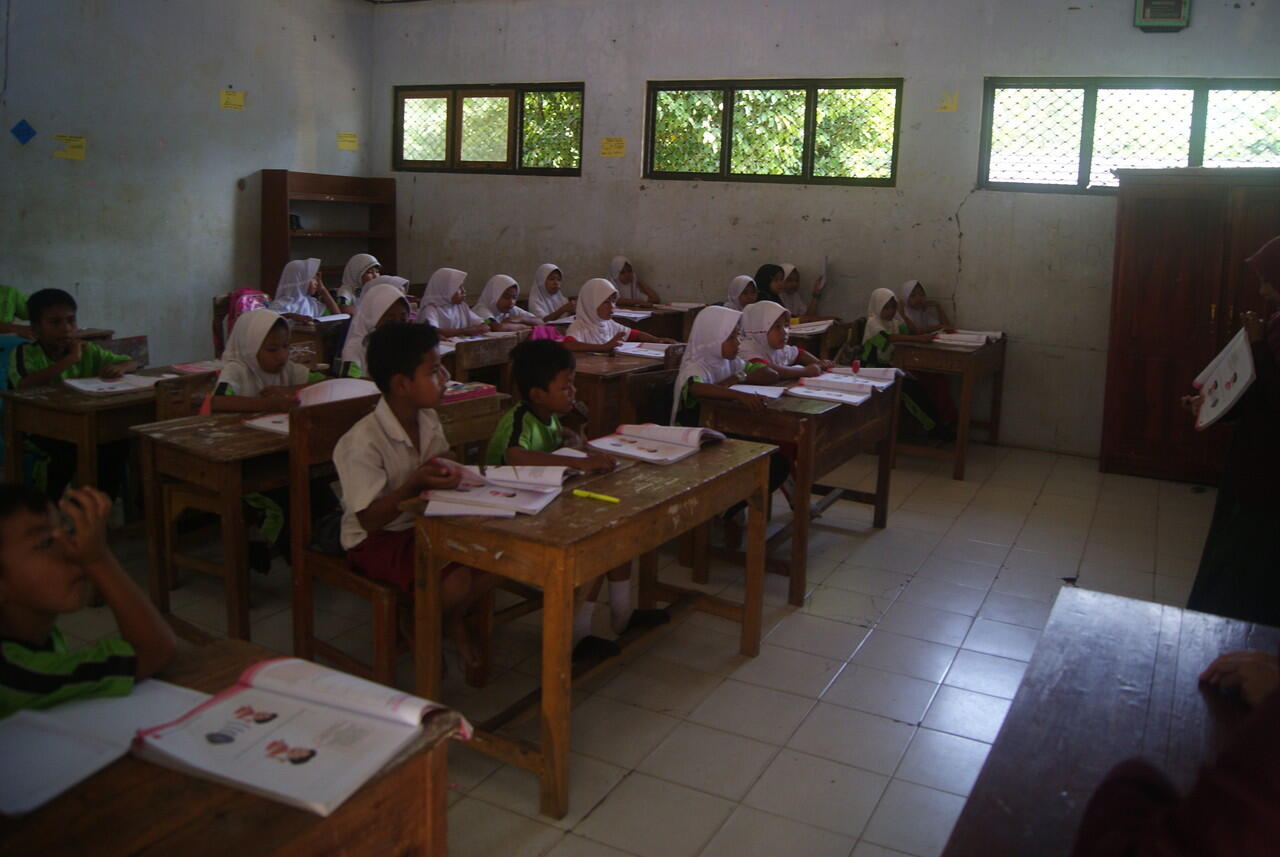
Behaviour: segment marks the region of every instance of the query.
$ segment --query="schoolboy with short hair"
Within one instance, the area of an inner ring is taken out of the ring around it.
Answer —
[[[121,567],[106,543],[106,522],[112,501],[94,488],[70,489],[56,510],[45,495],[27,484],[0,483],[0,719],[22,708],[45,708],[70,699],[128,694],[136,682],[154,674],[171,660],[177,648],[173,632],[145,595]],[[112,610],[120,629],[120,636],[108,638],[72,653],[55,624],[57,616],[82,608],[94,584]]]
[[[428,489],[449,489],[459,485],[460,475],[436,460],[448,456],[449,447],[442,425],[433,408],[440,402],[448,379],[436,350],[439,340],[437,330],[429,324],[397,322],[378,327],[367,337],[366,369],[383,395],[372,413],[361,419],[340,439],[334,450],[334,462],[342,485],[343,511],[340,539],[352,567],[370,578],[390,582],[409,593],[414,582],[414,549],[413,516],[400,511],[399,505]],[[454,563],[445,568],[442,593],[445,625],[468,666],[480,667],[480,647],[464,621],[471,608],[495,584],[492,575]]]
[[[98,378],[116,378],[138,368],[136,362],[124,355],[117,354],[75,337],[77,303],[69,293],[59,289],[43,289],[28,296],[27,305],[34,341],[14,349],[9,362],[9,387],[18,390],[58,383],[67,379]],[[36,435],[28,437],[31,443],[49,459],[43,487],[49,496],[58,498],[76,471],[76,448],[74,444]],[[100,448],[97,486],[114,497],[123,481],[125,464],[128,459],[128,441],[119,441]],[[9,478],[17,478],[17,474],[8,474]]]
[[[608,472],[616,467],[616,462],[607,455],[591,451],[586,458],[569,458],[552,454],[563,446],[584,447],[583,439],[561,425],[560,418],[572,411],[576,393],[574,386],[575,357],[565,346],[555,340],[541,339],[522,342],[511,351],[514,380],[522,400],[501,418],[487,449],[486,463],[491,466],[502,464],[520,466],[569,466],[585,472]],[[663,610],[637,610],[632,607],[630,580],[630,562],[608,571],[612,629],[617,635],[635,627],[651,627],[669,622],[669,615]],[[619,653],[618,644],[590,634],[594,606],[592,602],[599,592],[602,578],[583,586],[585,594],[574,615],[574,658],[588,660],[602,659]]]

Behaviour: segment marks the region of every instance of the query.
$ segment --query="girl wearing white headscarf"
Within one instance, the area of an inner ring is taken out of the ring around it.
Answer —
[[[625,341],[662,342],[671,343],[675,340],[655,337],[642,331],[627,327],[612,320],[612,312],[617,299],[617,290],[610,282],[596,277],[583,285],[578,297],[578,310],[565,335],[564,345],[572,351],[610,351]]]
[[[340,287],[337,291],[336,297],[339,302],[349,306],[357,303],[362,290],[367,283],[377,277],[381,272],[381,265],[372,254],[362,253],[351,257],[345,266]]]
[[[269,308],[282,315],[305,321],[326,315],[340,313],[337,305],[318,275],[321,262],[317,257],[290,261],[283,269],[272,301]]]
[[[284,318],[272,310],[258,309],[241,316],[231,334],[222,357],[224,365],[218,377],[210,404],[213,411],[273,411],[286,410],[296,404],[294,389],[306,383],[309,373],[305,366],[289,361],[289,328]]]
[[[532,313],[548,322],[574,312],[576,307],[576,300],[565,296],[561,289],[563,274],[557,266],[551,263],[543,263],[537,270],[534,276],[529,306]]]
[[[658,294],[646,284],[640,281],[629,260],[624,256],[619,255],[614,257],[611,261],[609,280],[617,291],[619,296],[619,303],[635,305],[647,304],[660,302]]]
[[[925,291],[919,280],[907,280],[897,290],[899,313],[912,334],[932,333],[951,327],[950,322],[938,301],[928,299]]]
[[[401,294],[407,296],[408,292],[409,280],[405,278],[391,275],[380,275],[365,282],[361,294],[378,285],[388,284],[398,289]]]
[[[797,346],[788,344],[788,329],[791,315],[785,307],[770,301],[764,301],[749,305],[743,314],[742,324],[745,341],[740,354],[750,367],[763,366],[774,370],[780,379],[787,380],[803,377],[814,377],[833,367],[833,362],[821,360]]]
[[[417,315],[417,321],[430,323],[438,328],[440,335],[447,338],[482,334],[489,331],[489,326],[466,305],[464,284],[467,273],[451,268],[439,268],[431,275],[424,293]]]
[[[732,280],[727,289],[727,299],[722,306],[742,312],[757,299],[757,291],[754,279],[748,275],[739,275]]]
[[[516,305],[520,289],[519,285],[511,276],[499,274],[490,278],[473,308],[474,313],[493,328],[499,330],[518,330],[542,324],[542,319]]]
[[[366,338],[372,331],[386,323],[407,321],[411,313],[408,301],[404,294],[394,283],[375,283],[371,282],[363,291],[353,316],[341,356],[343,376],[362,378],[365,374]]]
[[[815,280],[811,299],[806,303],[800,294],[800,280],[798,270],[793,263],[782,263],[783,281],[777,293],[780,304],[786,307],[792,316],[800,317],[815,316],[818,312],[818,305],[824,286],[824,279],[821,275]]]
[[[869,299],[861,356],[861,365],[875,367],[890,367],[894,342],[927,342],[935,338],[933,334],[915,335],[910,333],[907,325],[898,312],[898,302],[892,290],[880,288],[874,290]],[[913,376],[907,375],[900,378],[902,385],[902,405],[907,412],[924,431],[931,432],[939,428],[935,407],[927,390]]]

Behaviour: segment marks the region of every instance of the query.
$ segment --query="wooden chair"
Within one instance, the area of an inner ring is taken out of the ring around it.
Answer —
[[[212,303],[212,338],[215,358],[220,359],[225,348],[227,333],[224,327],[230,310],[230,292],[213,296]]]
[[[659,371],[637,372],[626,375],[623,380],[623,400],[620,404],[620,419],[623,424],[639,424],[651,422],[664,425],[669,423],[674,391],[674,385],[679,369],[664,369]]]

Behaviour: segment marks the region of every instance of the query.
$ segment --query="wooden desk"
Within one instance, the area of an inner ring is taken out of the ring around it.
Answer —
[[[129,855],[215,855],[257,857],[264,855],[407,854],[433,857],[446,854],[447,766],[448,738],[458,729],[460,715],[447,711],[428,719],[421,739],[401,759],[361,788],[327,818],[129,756],[123,757],[34,812],[20,818],[0,818],[0,837],[6,854],[20,855],[122,857]],[[181,643],[176,661],[159,676],[165,680],[210,694],[232,685],[245,668],[276,654],[245,642],[222,640],[198,647]]]
[[[111,339],[114,335],[115,331],[111,329],[87,328],[80,328],[71,335],[78,339],[89,341],[95,341]]]
[[[571,646],[575,588],[640,555],[640,607],[653,607],[658,599],[701,609],[741,623],[740,652],[751,657],[759,653],[762,617],[764,540],[769,445],[730,440],[666,467],[643,464],[571,483],[622,499],[620,505],[574,497],[567,491],[538,515],[503,519],[475,517],[417,518],[415,665],[418,691],[440,697],[442,663],[441,568],[457,561],[543,590],[542,691],[478,727],[473,747],[540,775],[541,812],[559,819],[568,811],[568,758],[570,735]],[[750,507],[745,595],[742,605],[656,582],[656,548],[745,498]],[[493,733],[503,724],[540,703],[541,740],[539,745]],[[405,505],[419,512],[421,502]]]
[[[1139,600],[1068,587],[1062,589],[1002,728],[947,844],[945,857],[1038,856],[1069,855],[1088,800],[1114,765],[1140,755],[1164,771],[1184,792],[1191,784],[1201,763],[1210,760],[1247,713],[1242,704],[1198,685],[1198,675],[1218,654],[1249,648],[1275,652],[1280,644],[1280,630]]]
[[[652,312],[648,318],[637,320],[618,318],[619,322],[656,337],[673,339],[679,342],[686,342],[686,312],[682,310],[663,308],[656,307],[625,307],[626,310]]]
[[[151,389],[111,395],[87,395],[60,384],[50,386],[0,392],[5,400],[5,472],[8,479],[19,480],[22,474],[23,436],[29,434],[72,443],[77,447],[76,485],[97,486],[99,445],[129,439],[131,426],[155,419],[155,391]],[[143,369],[137,374],[150,375],[163,374],[170,366]]]
[[[151,598],[162,614],[170,614],[169,599],[173,572],[165,558],[169,555],[160,488],[166,482],[185,482],[217,495],[220,507],[222,560],[211,569],[224,576],[228,636],[244,640],[250,638],[248,540],[241,502],[242,495],[281,487],[288,483],[288,436],[243,425],[253,414],[227,413],[133,426],[142,443],[142,462]],[[452,444],[487,439],[510,397],[500,394],[437,406],[436,411]],[[175,617],[174,625],[186,625]]]
[[[699,401],[702,425],[727,433],[780,444],[792,444],[796,450],[794,476],[796,485],[793,520],[770,537],[770,545],[791,539],[790,559],[769,559],[768,570],[790,576],[789,604],[803,606],[806,587],[807,548],[810,520],[841,498],[874,505],[874,526],[883,527],[887,524],[889,490],[901,385],[896,384],[887,391],[873,393],[869,400],[858,406],[787,396],[769,401],[762,413],[754,413],[738,403],[711,399]],[[860,452],[880,455],[876,492],[863,492],[816,485],[816,481]],[[813,491],[826,494],[816,507],[811,506]]]
[[[663,360],[629,355],[616,355],[579,352],[575,354],[576,362],[575,384],[577,389],[577,397],[588,409],[586,436],[591,439],[615,432],[620,421],[622,410],[623,383],[626,375],[637,372],[654,371],[663,369]]]
[[[456,341],[455,349],[450,356],[453,362],[449,368],[453,379],[462,382],[468,381],[475,370],[494,366],[505,367],[510,366],[510,354],[516,345],[528,338],[530,330],[487,336],[483,339]],[[503,371],[504,378],[508,373]]]
[[[1003,338],[975,349],[933,343],[925,344],[896,344],[893,350],[893,364],[905,370],[961,375],[962,383],[956,439],[952,448],[946,449],[900,444],[900,451],[916,455],[954,460],[953,478],[963,481],[970,426],[988,429],[991,444],[998,444],[1004,366],[1007,340]],[[985,422],[972,421],[972,405],[973,391],[977,381],[992,375],[992,396],[989,420]]]
[[[338,339],[342,332],[350,323],[349,319],[322,322],[314,321],[308,323],[294,322],[290,323],[290,332],[289,345],[293,348],[303,349],[310,347],[314,360],[295,360],[313,369],[318,364],[326,364],[332,366],[339,357],[336,347]]]

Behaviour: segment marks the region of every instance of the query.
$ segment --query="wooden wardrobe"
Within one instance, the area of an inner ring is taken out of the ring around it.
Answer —
[[[1219,425],[1198,433],[1189,414],[1180,408],[1179,398],[1191,392],[1190,383],[1239,328],[1243,311],[1264,309],[1257,277],[1244,260],[1280,231],[1280,169],[1190,169],[1120,170],[1111,318],[1100,467],[1103,471],[1211,484],[1217,481],[1230,437],[1230,426]]]

